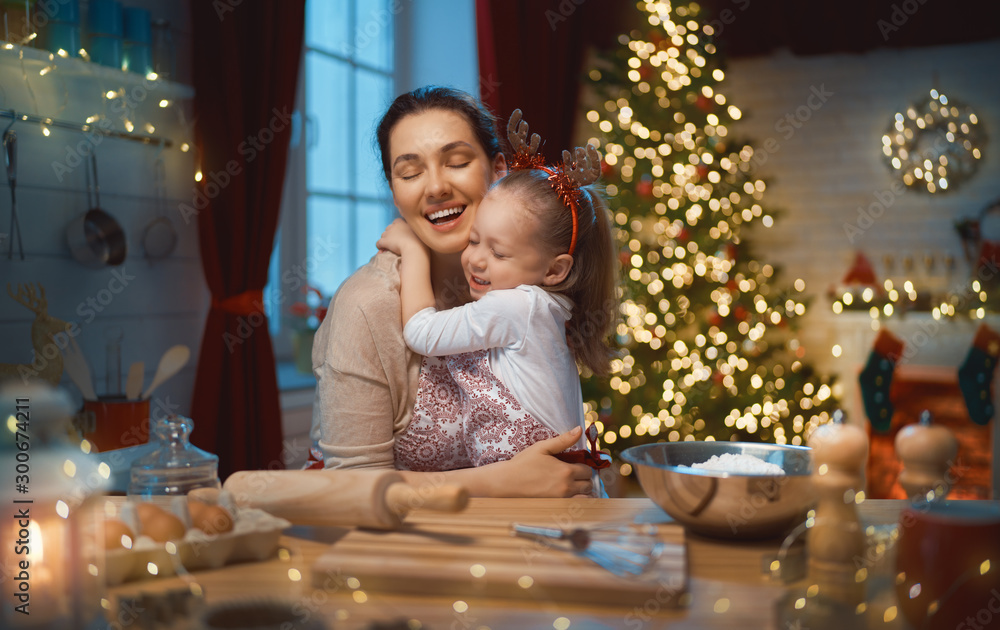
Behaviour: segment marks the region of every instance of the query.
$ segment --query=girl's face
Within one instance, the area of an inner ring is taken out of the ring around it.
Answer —
[[[500,153],[494,161],[489,158],[464,116],[450,110],[434,109],[404,117],[396,125],[389,135],[391,187],[396,207],[413,232],[433,251],[444,254],[460,252],[466,246],[478,206],[491,183],[506,173],[504,157]]]
[[[492,190],[482,201],[470,232],[468,244],[462,255],[462,263],[472,298],[477,300],[491,290],[510,289],[522,285],[554,285],[563,280],[572,264],[572,258],[565,254],[557,256],[547,252],[537,240],[538,220],[515,196],[506,191]]]

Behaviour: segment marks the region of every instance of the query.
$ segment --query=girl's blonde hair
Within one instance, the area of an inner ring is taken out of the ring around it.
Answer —
[[[579,213],[577,238],[571,271],[561,283],[542,288],[568,297],[573,303],[571,319],[567,323],[567,341],[576,361],[600,376],[608,373],[611,356],[611,350],[607,341],[616,317],[618,264],[611,232],[610,220],[606,203],[591,187],[581,187],[577,208]],[[553,256],[568,252],[572,238],[573,222],[572,212],[562,201],[550,183],[548,173],[537,169],[515,170],[498,181],[490,189],[512,194],[538,221],[539,228],[536,236],[538,244]]]

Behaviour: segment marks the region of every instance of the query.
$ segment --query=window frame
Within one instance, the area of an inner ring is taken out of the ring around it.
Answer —
[[[400,51],[409,47],[408,24],[409,11],[395,11],[390,35],[393,40],[392,67],[388,70],[374,67],[345,54],[310,46],[304,36],[298,77],[292,137],[289,147],[279,223],[265,297],[268,308],[269,325],[275,357],[279,363],[293,360],[291,304],[304,299],[301,289],[308,275],[309,230],[308,223],[310,197],[344,201],[348,204],[350,234],[356,234],[358,203],[380,204],[384,209],[386,226],[394,218],[395,212],[388,186],[380,181],[380,196],[358,193],[356,160],[347,160],[350,187],[346,193],[310,191],[308,187],[308,153],[318,133],[318,122],[311,117],[307,107],[307,57],[312,53],[350,66],[346,99],[349,122],[358,123],[357,70],[374,73],[390,79],[390,95],[396,95],[398,86],[406,83],[403,70],[405,55]],[[346,240],[349,249],[347,258],[356,264],[346,272],[348,276],[365,262],[358,260],[359,244],[354,237]],[[368,132],[357,124],[348,124],[347,146],[359,146],[359,134]],[[355,25],[359,0],[348,0],[348,24]],[[383,110],[387,103],[379,103],[378,107]]]

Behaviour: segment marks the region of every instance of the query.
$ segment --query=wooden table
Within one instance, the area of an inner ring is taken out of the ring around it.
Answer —
[[[527,597],[516,599],[457,598],[446,594],[416,596],[367,590],[346,575],[335,572],[311,585],[310,573],[318,557],[353,530],[342,528],[291,527],[282,538],[283,551],[270,560],[198,572],[186,578],[176,577],[125,584],[111,590],[110,598],[177,589],[193,579],[204,589],[206,606],[247,596],[291,601],[302,621],[320,615],[330,628],[408,627],[473,629],[484,628],[777,628],[784,630],[821,627],[815,618],[807,623],[792,615],[799,593],[805,599],[809,580],[786,581],[770,577],[764,569],[776,557],[781,541],[729,542],[687,535],[688,591],[680,608],[652,597],[641,605],[617,606],[560,603]],[[630,521],[639,515],[662,514],[648,499],[473,499],[465,512],[453,516],[457,526],[491,519],[540,523],[571,511],[581,516],[575,521],[581,524],[611,520]],[[867,617],[873,628],[906,628],[894,611],[895,599],[891,586],[894,558],[892,544],[872,554]],[[858,506],[863,524],[888,533],[906,502],[869,500]],[[408,515],[407,522],[419,525],[424,518],[439,522],[443,515],[419,510]],[[801,548],[794,547],[787,558],[802,560]]]

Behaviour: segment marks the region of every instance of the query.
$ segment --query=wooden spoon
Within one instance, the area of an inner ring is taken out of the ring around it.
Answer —
[[[80,349],[75,339],[70,335],[68,346],[63,349],[64,361],[64,368],[70,378],[79,389],[85,400],[89,400],[93,401],[97,399],[89,366]]]
[[[126,382],[126,396],[128,400],[138,400],[141,392],[144,374],[144,362],[140,361],[136,361],[130,365]]]
[[[142,395],[142,399],[148,399],[153,391],[164,382],[173,376],[185,366],[190,357],[190,349],[184,345],[177,345],[168,349],[161,358],[152,382]]]

